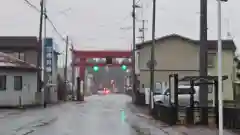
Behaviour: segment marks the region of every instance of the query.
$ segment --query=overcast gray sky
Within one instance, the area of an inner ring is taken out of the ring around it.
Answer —
[[[95,49],[101,50],[106,49],[110,50],[117,49],[128,50],[131,48],[132,38],[132,30],[123,30],[120,28],[131,27],[132,25],[131,10],[132,0],[47,0],[48,15],[54,23],[62,35],[69,35],[76,49]],[[199,6],[200,0],[157,0],[157,15],[156,38],[168,34],[175,33],[195,39],[199,39]],[[38,35],[39,25],[39,13],[30,7],[22,0],[1,0],[0,8],[1,12],[0,15],[1,19],[0,24],[0,35],[13,35],[17,36],[28,35]],[[238,0],[229,0],[229,2],[223,4],[223,35],[226,39],[227,31],[231,32],[237,47],[240,42],[240,32],[239,34],[240,26],[239,9],[240,1]],[[216,14],[217,16],[216,0],[208,0],[208,15],[209,39],[217,39],[217,29]],[[152,0],[140,0],[140,5],[143,4],[143,10],[137,10],[137,19],[144,19],[148,20],[147,24],[146,39],[151,39],[151,26]],[[60,48],[60,50],[63,50],[64,44],[53,30],[48,23],[47,35],[54,37]],[[28,0],[38,7],[39,5],[39,0]]]

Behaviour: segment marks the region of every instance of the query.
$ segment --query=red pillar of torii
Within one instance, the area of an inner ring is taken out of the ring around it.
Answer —
[[[72,50],[73,57],[72,61],[73,66],[79,68],[79,76],[82,81],[84,81],[85,75],[85,70],[87,66],[95,66],[93,65],[102,66],[108,66],[104,63],[97,63],[99,64],[88,63],[87,60],[89,58],[104,58],[108,57],[115,58],[131,58],[132,56],[132,52],[130,51],[94,51]],[[132,66],[132,63],[112,63],[112,65],[107,65],[110,66],[119,66],[119,68],[122,64]]]

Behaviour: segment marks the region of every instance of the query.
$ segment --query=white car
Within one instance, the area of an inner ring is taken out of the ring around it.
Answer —
[[[178,100],[179,106],[189,106],[190,104],[190,96],[189,92],[191,92],[191,86],[187,85],[179,85],[178,90],[179,94],[178,96]],[[170,104],[170,89],[168,88],[164,90],[162,94],[160,94],[154,95],[153,99],[154,103],[156,102],[168,105]],[[199,86],[194,86],[194,106],[198,106],[199,104]]]
[[[110,90],[106,88],[101,89],[103,90],[99,90],[96,92],[100,95],[105,95],[110,94]]]

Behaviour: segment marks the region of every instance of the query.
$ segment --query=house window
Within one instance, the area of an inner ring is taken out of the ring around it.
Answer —
[[[50,60],[46,60],[46,65],[52,65],[52,61]]]
[[[214,53],[208,53],[208,66],[209,68],[213,68],[214,67],[215,59],[216,54]]]
[[[0,78],[0,90],[6,90],[6,76],[5,75],[1,75]]]
[[[213,93],[214,85],[215,84],[212,84],[208,85],[208,93]]]
[[[19,53],[17,52],[13,52],[12,55],[13,57],[18,58],[19,58]]]
[[[25,54],[23,52],[19,52],[19,57],[17,57],[21,60],[25,61]]]
[[[139,62],[137,64],[139,69],[140,67],[140,52],[137,52],[137,60],[138,58],[137,62]]]
[[[22,76],[14,76],[14,89],[17,90],[22,90]]]
[[[7,54],[18,59],[25,61],[25,53],[23,52],[7,52]]]

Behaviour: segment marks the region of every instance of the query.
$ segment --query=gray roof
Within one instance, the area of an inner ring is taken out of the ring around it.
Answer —
[[[32,69],[37,70],[37,67],[35,65],[27,63],[27,62],[21,60],[7,54],[0,52],[0,69]]]
[[[176,38],[179,39],[189,42],[191,42],[197,45],[200,45],[200,40],[194,40],[177,34],[169,34],[171,35],[167,35],[156,39],[156,42],[172,39]],[[222,40],[222,45],[223,49],[227,50],[231,50],[235,51],[236,49],[236,48],[235,44],[233,40]],[[207,41],[208,47],[208,49],[211,50],[216,50],[217,48],[217,40],[209,40]],[[146,46],[147,46],[151,45],[152,41],[153,40],[148,40],[150,41],[146,41],[143,43],[137,44],[137,49],[140,49]]]
[[[0,49],[18,48],[36,48],[41,47],[38,44],[38,40],[36,36],[0,36]]]

